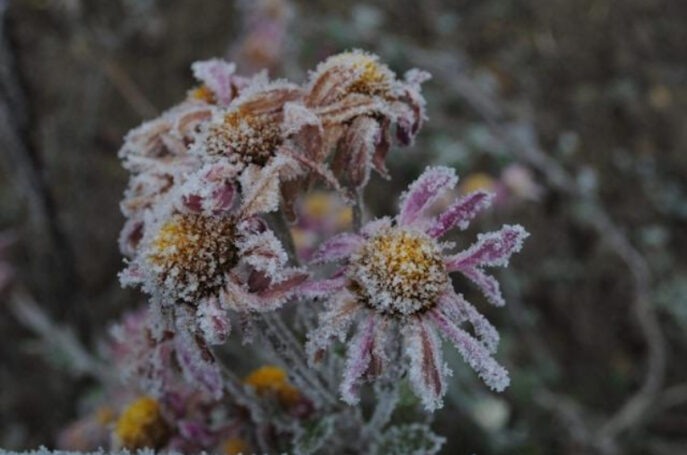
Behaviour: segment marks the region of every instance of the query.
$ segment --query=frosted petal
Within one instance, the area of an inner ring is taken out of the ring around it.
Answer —
[[[457,326],[464,322],[469,322],[472,326],[478,338],[491,353],[495,353],[500,339],[500,337],[495,327],[482,315],[478,312],[476,308],[466,301],[462,295],[456,294],[452,290],[442,295],[439,300],[437,308],[448,319]]]
[[[476,191],[460,199],[449,207],[449,208],[437,217],[427,231],[429,235],[436,238],[441,236],[456,226],[461,230],[465,230],[468,226],[470,221],[482,210],[486,209],[491,203],[494,195],[481,191]]]
[[[519,225],[504,225],[500,231],[482,234],[479,234],[477,242],[468,249],[457,254],[447,260],[447,266],[450,271],[463,270],[483,266],[498,266],[507,267],[509,259],[511,255],[520,251],[524,241],[529,235],[525,229]]]
[[[465,361],[491,389],[499,392],[504,390],[510,383],[508,372],[492,358],[490,352],[478,341],[443,316],[440,312],[433,310],[428,313],[430,317],[441,334],[451,341],[458,350]]]
[[[217,298],[213,297],[204,299],[200,302],[196,314],[199,328],[203,334],[204,338],[211,344],[223,344],[229,336],[231,329],[230,321],[227,314],[226,310],[222,308]]]
[[[348,233],[344,233],[335,236],[324,242],[313,255],[312,260],[313,263],[335,262],[346,258],[363,244],[364,239],[356,234]]]
[[[350,343],[347,352],[347,358],[341,385],[340,390],[342,400],[351,405],[356,405],[359,401],[358,391],[361,379],[369,369],[372,357],[372,352],[374,344],[374,337],[376,321],[375,316],[371,315],[365,320],[361,324],[360,328]]]
[[[228,105],[232,100],[235,95],[234,84],[233,78],[236,67],[234,63],[227,62],[220,59],[212,59],[193,63],[191,67],[195,78],[205,84],[213,93],[218,103],[222,105]]]
[[[419,178],[411,184],[407,191],[401,197],[400,211],[398,217],[398,221],[400,225],[406,225],[413,222],[437,199],[441,192],[454,187],[458,180],[453,169],[441,166],[439,167],[428,167]]]
[[[410,359],[409,378],[413,389],[427,411],[431,412],[443,406],[442,398],[446,390],[445,378],[450,372],[444,364],[442,359],[440,342],[434,330],[421,320],[406,327],[404,339],[405,354]]]
[[[308,360],[311,365],[317,363],[322,357],[326,349],[335,337],[344,341],[348,330],[360,312],[360,306],[353,297],[349,293],[343,292],[333,296],[328,309],[320,313],[318,327],[308,333],[308,340],[306,344],[306,352],[308,356]]]

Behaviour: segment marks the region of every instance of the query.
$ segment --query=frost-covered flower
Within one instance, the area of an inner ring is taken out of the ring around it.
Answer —
[[[154,206],[173,189],[184,183],[188,174],[198,170],[204,163],[196,156],[189,153],[189,148],[193,143],[198,127],[212,118],[214,109],[229,104],[248,84],[249,80],[235,75],[233,64],[216,59],[194,63],[192,67],[195,77],[203,84],[190,92],[185,100],[154,119],[146,122],[128,133],[119,152],[123,165],[132,175],[121,205],[121,209],[127,220],[120,236],[120,249],[124,255],[133,256],[143,233],[143,213]]]
[[[203,207],[209,205],[201,194],[183,192],[177,203],[150,213],[139,253],[122,274],[122,283],[138,285],[156,300],[167,305],[186,304],[196,308],[201,318],[214,319],[217,305],[239,311],[244,310],[263,311],[279,307],[287,293],[289,285],[304,280],[304,271],[287,266],[288,257],[277,237],[257,215],[269,210],[273,203],[269,198],[262,200],[263,195],[257,190],[244,193],[238,208],[208,213]],[[230,208],[234,201],[225,201]]]
[[[214,109],[212,119],[200,128],[192,149],[194,155],[206,163],[223,163],[223,175],[230,178],[243,179],[247,182],[268,174],[270,184],[261,190],[278,203],[280,194],[287,206],[291,206],[297,193],[302,189],[301,181],[311,176],[319,177],[333,186],[338,184],[329,171],[319,162],[311,158],[307,152],[313,145],[306,134],[309,120],[298,117],[297,106],[303,96],[303,89],[297,85],[282,81],[269,81],[263,76],[256,76],[249,87],[227,107]]]
[[[439,335],[451,341],[466,361],[490,388],[500,391],[509,385],[508,372],[492,358],[499,340],[498,332],[476,309],[454,290],[449,273],[458,271],[477,285],[493,305],[504,305],[497,280],[485,272],[484,267],[506,265],[510,256],[519,250],[528,234],[521,226],[505,226],[499,231],[480,235],[476,243],[460,252],[451,252],[454,244],[440,242],[439,238],[456,226],[463,230],[478,212],[488,206],[491,198],[488,193],[477,191],[457,200],[436,217],[428,217],[426,212],[442,192],[453,188],[458,180],[454,171],[443,166],[426,170],[401,198],[400,212],[394,219],[384,218],[368,223],[358,234],[347,233],[336,236],[323,244],[314,257],[315,262],[342,261],[342,266],[331,279],[306,283],[303,293],[326,298],[327,310],[320,316],[320,326],[309,334],[307,350],[312,361],[319,361],[333,337],[345,340],[351,327],[355,333],[348,345],[346,366],[341,387],[342,399],[351,404],[358,402],[357,388],[365,377],[373,376],[387,366],[398,332],[408,364],[407,372],[411,385],[427,410],[433,410],[441,406],[445,388],[445,377],[451,372],[442,360]],[[474,335],[460,327],[464,323],[471,323]]]
[[[385,159],[392,143],[391,128],[396,125],[395,137],[401,145],[410,145],[419,130],[425,117],[424,107],[425,101],[421,94],[421,84],[430,77],[428,73],[415,69],[408,71],[401,80],[375,55],[358,50],[333,55],[320,64],[311,75],[306,87],[306,94],[303,101],[305,107],[315,115],[321,136],[319,143],[323,144],[317,155],[312,157],[316,161],[324,159],[332,149],[336,150],[332,163],[333,170],[339,179],[349,187],[358,188],[365,185],[372,169],[387,177]]]

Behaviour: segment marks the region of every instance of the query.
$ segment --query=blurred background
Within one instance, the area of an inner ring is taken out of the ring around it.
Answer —
[[[266,66],[273,77],[282,76],[301,82],[320,59],[342,50],[359,47],[376,53],[399,73],[416,66],[434,75],[424,87],[429,120],[412,148],[393,151],[389,159],[393,194],[397,194],[430,163],[454,166],[461,176],[461,192],[487,186],[498,194],[496,207],[474,229],[495,229],[503,223],[522,223],[533,235],[500,277],[508,305],[502,309],[490,308],[469,286],[463,291],[501,330],[502,342],[498,357],[511,371],[513,385],[503,394],[491,394],[449,348],[445,351],[455,372],[444,409],[436,414],[435,431],[449,437],[443,453],[514,454],[578,454],[582,453],[687,454],[687,127],[687,4],[679,0],[489,0],[288,1],[74,0],[0,0],[0,433],[0,448],[21,449],[53,444],[60,428],[76,417],[91,380],[50,351],[14,316],[12,301],[17,295],[30,296],[83,344],[94,348],[106,335],[106,325],[142,301],[138,294],[120,289],[116,275],[123,265],[116,238],[123,221],[117,206],[128,178],[116,155],[125,132],[181,100],[194,84],[189,67],[193,61],[222,55],[237,62],[239,73],[250,74]],[[376,177],[366,191],[371,215],[390,213],[395,207],[386,183]],[[473,230],[457,240],[472,242]]]

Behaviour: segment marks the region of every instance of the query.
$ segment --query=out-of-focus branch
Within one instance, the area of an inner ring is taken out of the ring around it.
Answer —
[[[84,347],[70,330],[59,326],[47,315],[41,307],[26,290],[19,287],[12,294],[10,302],[10,308],[12,312],[19,321],[41,338],[45,345],[58,350],[69,359],[69,366],[75,375],[90,375],[105,384],[111,381],[113,376],[108,366],[94,356]]]
[[[8,1],[0,0],[0,74],[0,146],[14,176],[14,183],[20,193],[26,198],[33,223],[36,229],[43,232],[43,237],[49,240],[59,262],[59,272],[62,276],[65,289],[75,289],[77,274],[74,264],[74,256],[57,216],[54,200],[41,173],[35,151],[32,151],[28,137],[29,119],[28,106],[15,63],[12,48],[7,35],[7,20],[6,16]]]

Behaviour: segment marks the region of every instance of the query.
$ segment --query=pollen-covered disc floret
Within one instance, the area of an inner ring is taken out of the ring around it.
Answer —
[[[159,284],[179,300],[193,303],[202,297],[215,293],[223,285],[225,273],[236,264],[235,224],[231,217],[216,217],[197,214],[176,214],[163,223],[152,240],[146,255],[148,262],[156,275]]]
[[[388,228],[377,234],[366,242],[351,258],[350,274],[352,289],[366,305],[383,314],[402,316],[406,316],[432,308],[441,292],[447,286],[448,278],[441,253],[436,241],[420,231],[402,228]]]
[[[395,81],[395,76],[387,66],[379,61],[378,57],[372,54],[358,51],[340,53],[328,59],[327,63],[333,67],[338,66],[348,67],[354,70],[355,76],[348,88],[347,92],[376,96],[386,96],[392,88]]]
[[[277,148],[283,141],[280,126],[270,116],[262,115],[255,115],[240,107],[225,114],[221,121],[210,126],[205,142],[206,151],[210,155],[227,155],[234,160],[246,164],[255,164],[263,167],[274,154]]]

